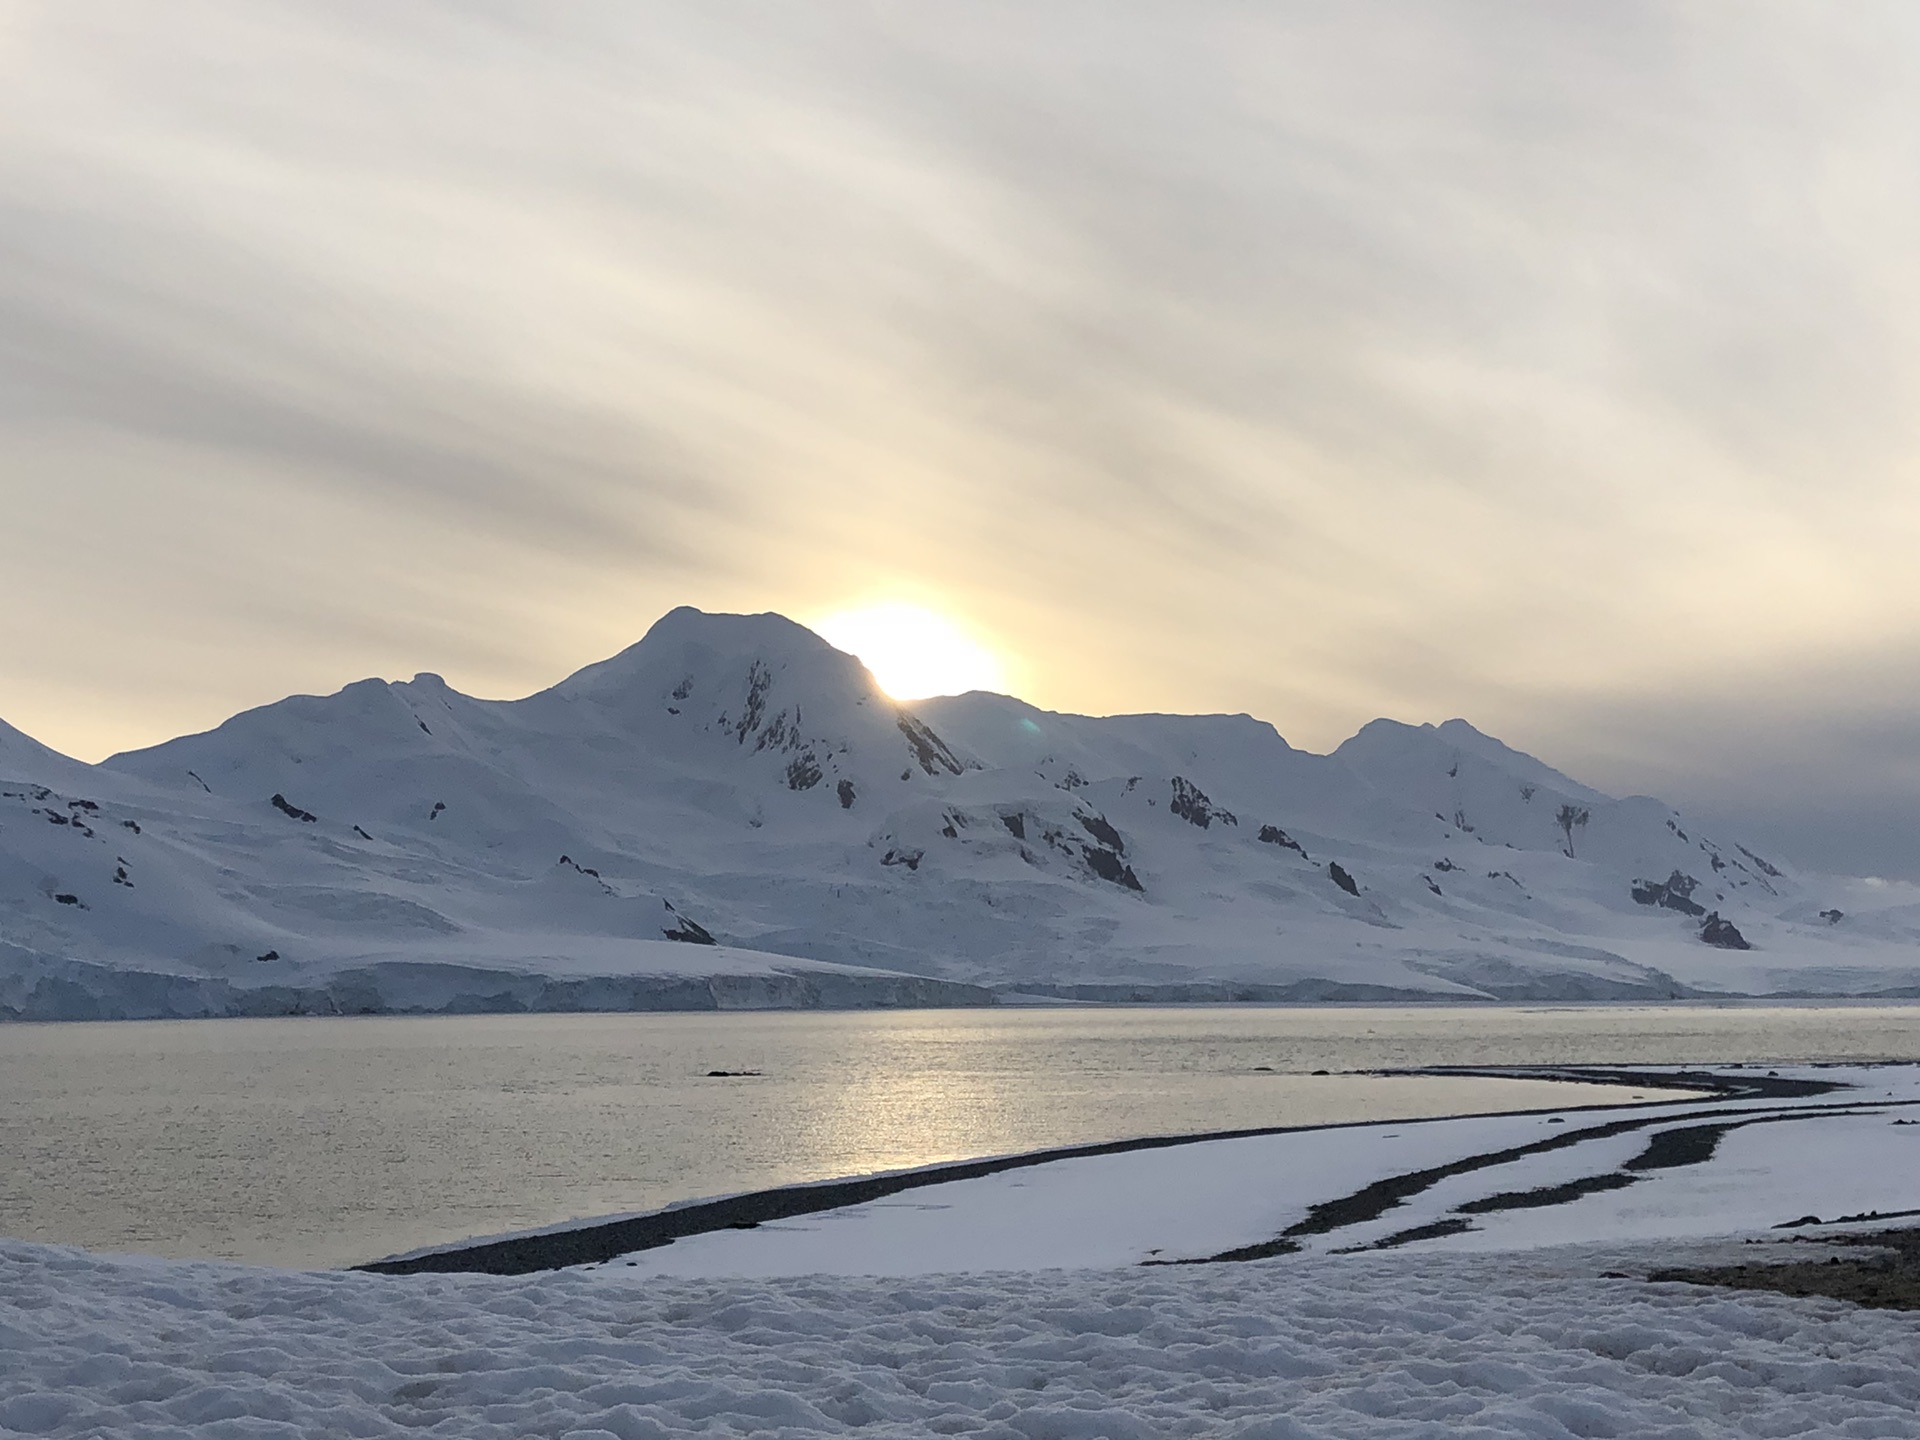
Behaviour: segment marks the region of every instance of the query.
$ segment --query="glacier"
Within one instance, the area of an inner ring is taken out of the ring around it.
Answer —
[[[0,723],[0,1017],[19,1020],[285,1014],[975,1004],[1003,1001],[1601,1001],[1753,996],[1920,995],[1920,906],[1903,892],[1803,874],[1699,828],[1655,798],[1607,796],[1471,727],[1373,721],[1327,756],[1291,747],[1270,724],[1245,715],[1068,716],[985,692],[898,705],[855,659],[781,615],[721,615],[677,608],[629,649],[522,700],[478,700],[431,674],[291,698],[237,715],[213,730],[85,765]]]

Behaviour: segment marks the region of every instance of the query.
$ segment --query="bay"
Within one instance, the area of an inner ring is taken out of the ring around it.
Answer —
[[[1138,1135],[1440,1115],[1619,1101],[1626,1091],[1520,1080],[1351,1074],[1408,1066],[1920,1060],[1920,1006],[1743,1004],[1630,1007],[1174,1007],[286,1019],[0,1026],[0,1235],[99,1248],[299,1266],[344,1265],[419,1246],[792,1182]]]

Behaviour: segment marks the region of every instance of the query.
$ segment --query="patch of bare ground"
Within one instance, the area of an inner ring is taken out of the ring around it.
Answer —
[[[1671,1268],[1651,1272],[1648,1280],[1770,1291],[1792,1296],[1834,1298],[1873,1308],[1920,1310],[1920,1227],[1821,1237],[1821,1244],[1860,1247],[1865,1253],[1858,1260],[1836,1256],[1817,1260],[1742,1263],[1728,1266]]]

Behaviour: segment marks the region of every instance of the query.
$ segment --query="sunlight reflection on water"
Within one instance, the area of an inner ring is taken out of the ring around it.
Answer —
[[[1920,1007],[1670,1007],[1598,1008],[1163,1008],[381,1018],[0,1026],[0,1234],[180,1256],[212,1255],[288,1264],[340,1264],[435,1242],[808,1179],[1127,1136],[1590,1103],[1619,1093],[1515,1081],[1308,1074],[1430,1064],[1631,1063],[1920,1058]],[[709,1070],[760,1070],[761,1076],[710,1077]]]

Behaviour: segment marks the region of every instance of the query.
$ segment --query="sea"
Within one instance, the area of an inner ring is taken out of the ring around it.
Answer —
[[[0,1236],[113,1250],[307,1268],[349,1265],[413,1248],[803,1181],[1127,1137],[1616,1103],[1644,1091],[1528,1080],[1376,1074],[1420,1066],[1920,1061],[1920,1005],[1739,1003],[1644,1006],[1062,1007],[903,1011],[384,1017],[0,1025]]]

